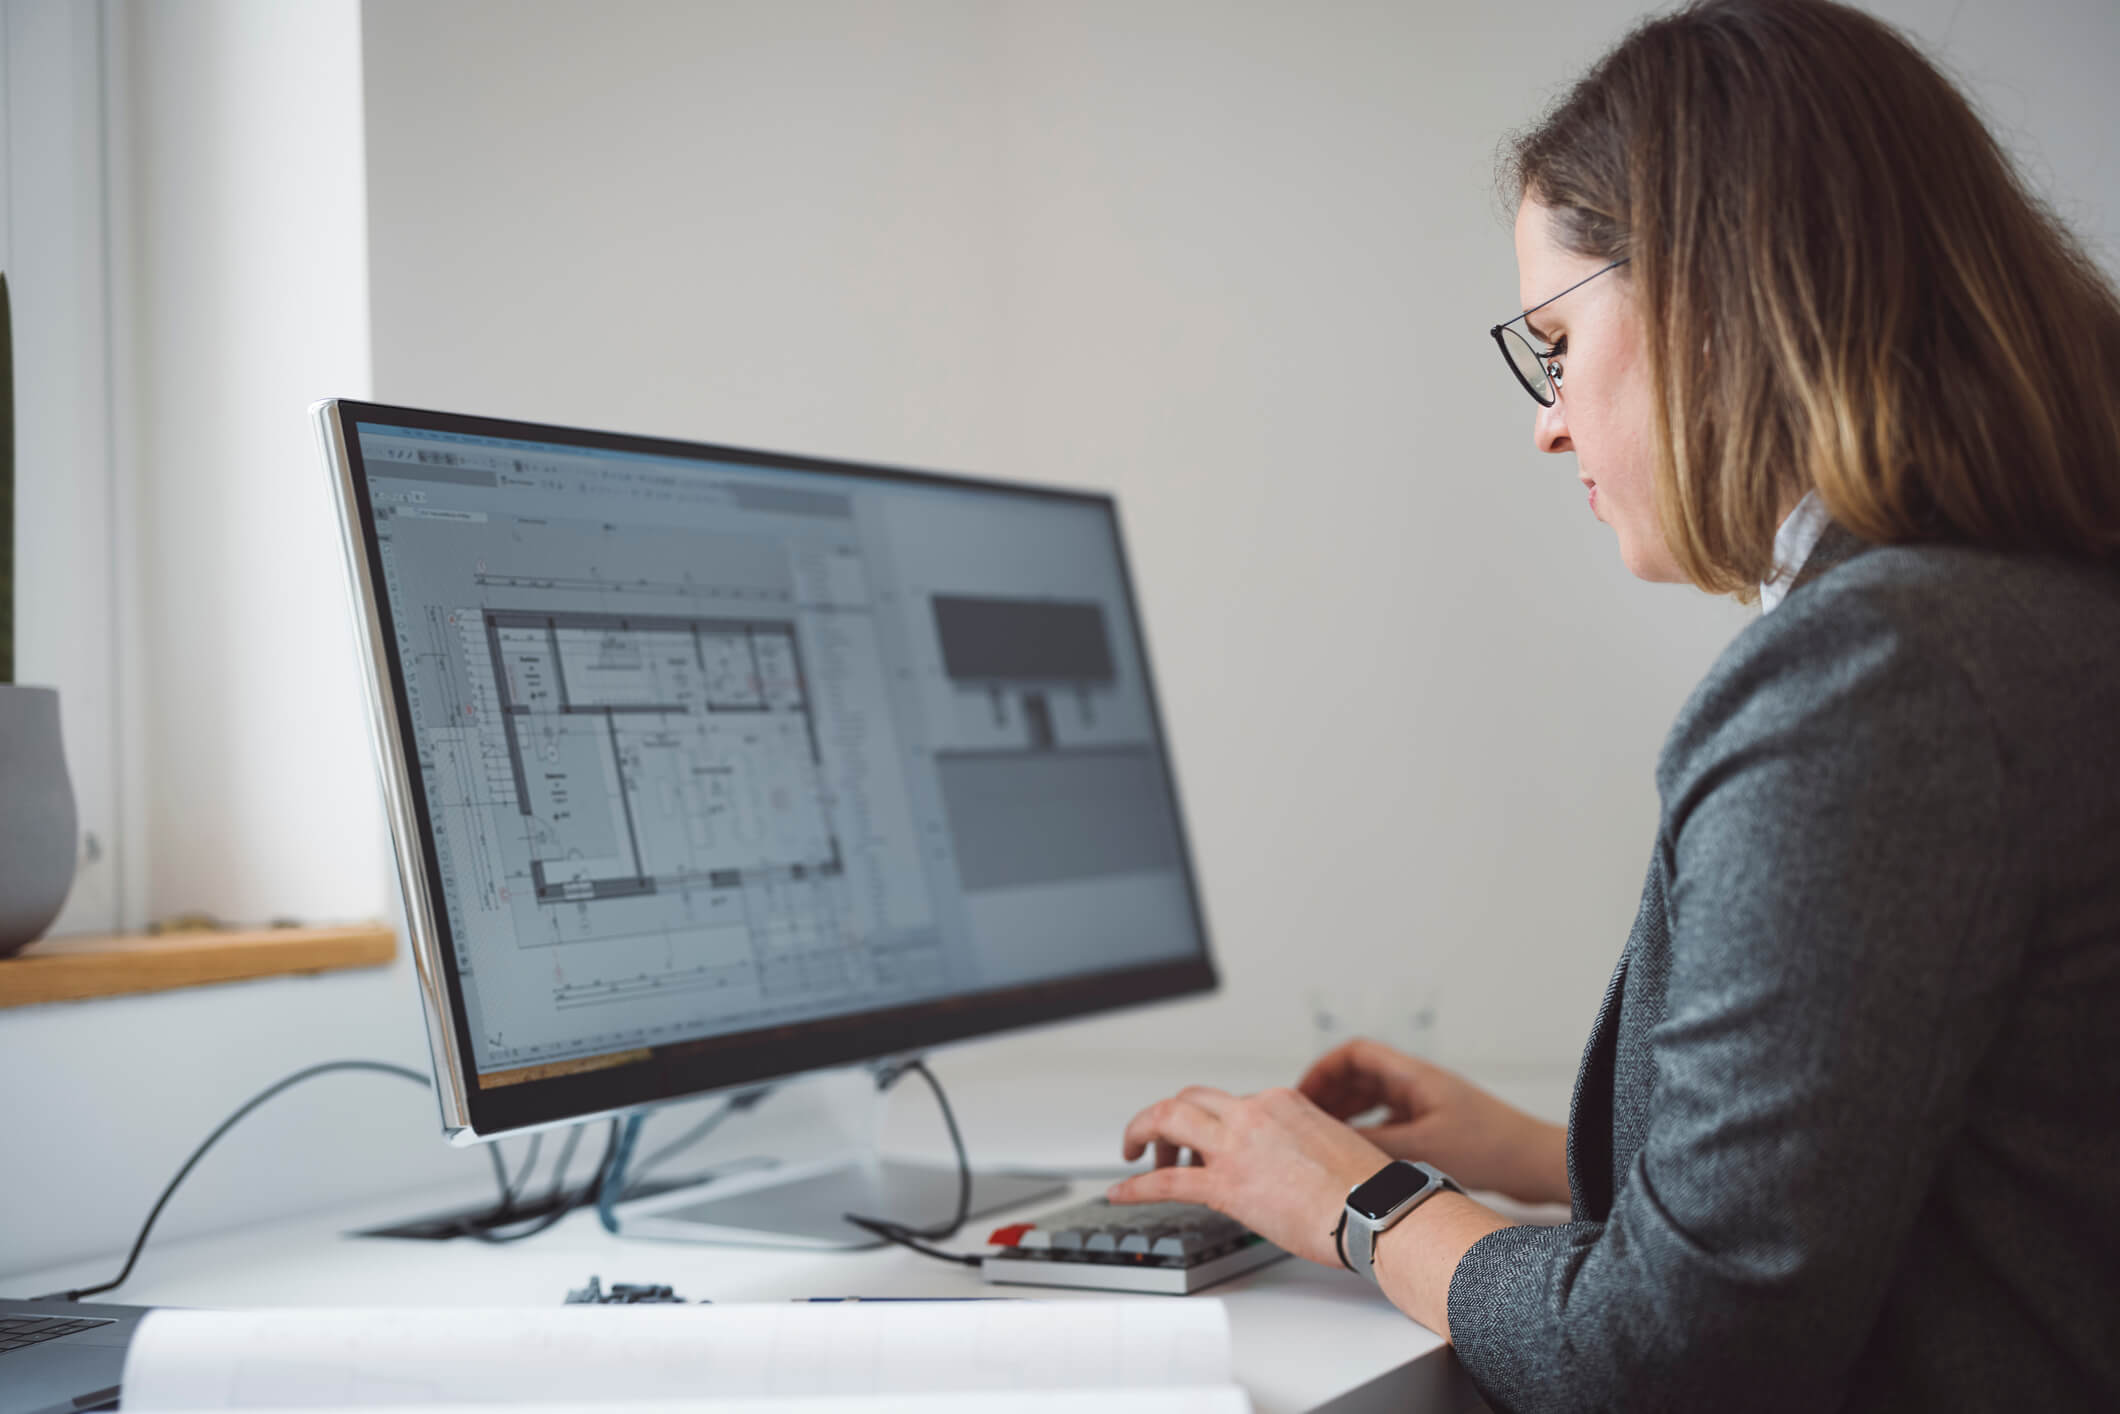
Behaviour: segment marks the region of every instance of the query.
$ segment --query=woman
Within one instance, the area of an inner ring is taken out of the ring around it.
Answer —
[[[1585,1054],[1565,1135],[1423,1061],[1359,1040],[1322,1058],[1294,1089],[1241,1097],[1198,1086],[1142,1111],[1124,1132],[1129,1159],[1153,1148],[1159,1168],[1116,1186],[1114,1199],[1205,1201],[1313,1262],[1341,1264],[1344,1200],[1394,1158],[1425,1160],[1472,1189],[1573,1203],[1569,1224],[1519,1227],[1461,1192],[1439,1191],[1360,1244],[1385,1295],[1450,1341],[1487,1397],[1500,1408],[2120,1408],[2120,588],[2120,304],[2106,280],[2026,191],[1960,94],[1892,29],[1823,0],[1707,0],[1632,33],[1514,150],[1521,315],[1495,332],[1535,399],[1538,447],[1568,452],[1632,572],[1764,602],[1680,712],[1659,760],[1661,815],[1640,911]],[[1380,1105],[1389,1121],[1361,1129],[1346,1122]]]

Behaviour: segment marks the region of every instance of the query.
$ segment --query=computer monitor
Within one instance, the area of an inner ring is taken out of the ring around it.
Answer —
[[[378,756],[447,1134],[459,1144],[1212,989],[1216,979],[1113,499],[1110,495],[338,400],[314,409],[338,501]]]

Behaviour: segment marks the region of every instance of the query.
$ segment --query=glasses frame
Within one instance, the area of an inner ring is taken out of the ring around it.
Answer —
[[[1542,407],[1551,407],[1557,403],[1562,385],[1561,373],[1548,366],[1558,352],[1558,343],[1542,351],[1526,334],[1530,331],[1519,332],[1511,327],[1613,269],[1628,263],[1631,257],[1621,257],[1515,317],[1491,328],[1490,333],[1512,374],[1529,395]],[[1552,396],[1544,396],[1525,375],[1509,348],[1509,338],[1515,338],[1530,352],[1552,389]]]

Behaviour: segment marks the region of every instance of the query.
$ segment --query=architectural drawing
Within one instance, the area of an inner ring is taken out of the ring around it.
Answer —
[[[534,897],[546,905],[618,898],[700,886],[723,888],[841,873],[843,859],[823,802],[822,763],[793,622],[485,610],[481,614],[520,811],[528,829]]]

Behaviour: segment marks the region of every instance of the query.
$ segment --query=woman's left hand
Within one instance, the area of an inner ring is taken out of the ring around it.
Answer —
[[[1107,1195],[1115,1202],[1181,1201],[1205,1204],[1231,1217],[1287,1251],[1327,1266],[1341,1266],[1333,1234],[1349,1191],[1391,1161],[1386,1153],[1345,1123],[1333,1118],[1296,1090],[1280,1088],[1241,1097],[1211,1087],[1193,1086],[1140,1112],[1126,1125],[1123,1153],[1129,1163],[1153,1146],[1157,1168],[1114,1185]],[[1179,1165],[1180,1150],[1191,1150],[1195,1162]]]

